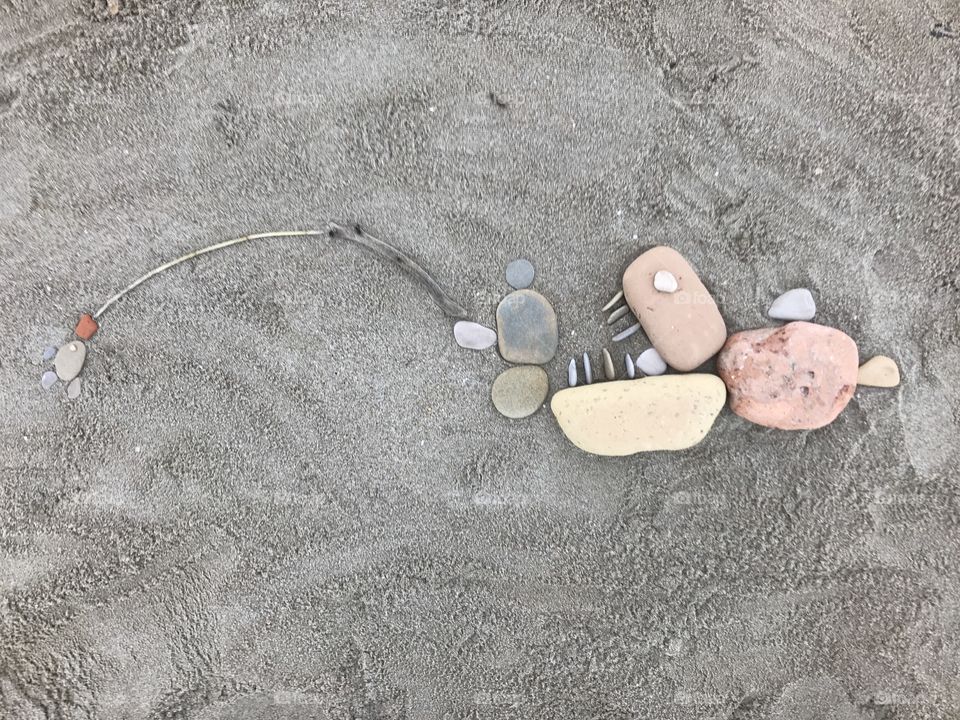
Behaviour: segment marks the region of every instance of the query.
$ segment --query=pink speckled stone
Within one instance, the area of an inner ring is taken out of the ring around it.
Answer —
[[[858,363],[858,349],[852,338],[837,329],[802,321],[775,328],[766,328],[736,333],[728,339],[717,359],[718,372],[728,388],[730,408],[737,414],[754,423],[783,430],[807,430],[822,427],[833,421],[849,402],[857,385]]]

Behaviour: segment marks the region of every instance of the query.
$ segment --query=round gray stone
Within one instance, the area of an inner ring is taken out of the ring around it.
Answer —
[[[509,285],[516,289],[522,289],[527,288],[532,284],[535,275],[535,271],[534,267],[530,261],[523,258],[511,261],[507,266],[506,271],[506,278]]]
[[[522,418],[533,414],[545,402],[549,389],[549,381],[546,373],[540,366],[520,366],[507,369],[497,377],[493,384],[491,395],[494,406],[503,415],[509,418]]]
[[[78,340],[74,340],[67,343],[60,347],[56,354],[54,365],[58,377],[65,382],[69,382],[79,375],[85,361],[86,349],[84,343]]]

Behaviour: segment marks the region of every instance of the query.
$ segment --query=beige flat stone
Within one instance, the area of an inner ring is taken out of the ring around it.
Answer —
[[[571,442],[585,452],[606,456],[623,456],[645,451],[685,449],[698,443],[707,435],[726,400],[726,389],[722,380],[713,374],[689,374],[652,377],[637,380],[625,380],[565,389],[554,394],[551,403],[551,408],[563,432]]]
[[[711,295],[687,261],[676,250],[660,245],[640,255],[625,271],[622,282],[624,295],[630,308],[638,318],[650,342],[669,366],[684,372],[695,369],[719,351],[727,337],[725,323]],[[658,272],[671,273],[678,287],[675,292],[661,292],[653,285]]]
[[[860,366],[858,372],[857,385],[890,388],[898,386],[900,382],[900,375],[898,367],[894,360],[886,356],[880,355],[873,357]]]

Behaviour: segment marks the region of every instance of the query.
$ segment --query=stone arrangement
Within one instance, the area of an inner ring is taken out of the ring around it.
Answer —
[[[727,400],[733,413],[756,424],[783,430],[813,430],[831,423],[849,403],[857,386],[896,387],[901,379],[895,361],[880,355],[858,367],[857,343],[840,330],[809,322],[818,310],[812,293],[806,288],[790,289],[775,299],[766,313],[771,319],[792,321],[783,326],[744,331],[727,337],[726,324],[712,295],[686,260],[672,248],[656,247],[640,255],[625,271],[621,290],[603,307],[609,327],[635,319],[635,323],[613,335],[613,342],[622,342],[642,329],[652,346],[642,350],[634,361],[629,351],[624,357],[626,372],[623,380],[594,385],[588,355],[584,354],[584,385],[580,385],[575,358],[568,365],[568,388],[555,393],[550,404],[561,430],[575,446],[591,454],[616,456],[656,450],[678,450],[692,446],[704,438]],[[689,373],[715,357],[718,374]],[[606,372],[609,350],[602,349]],[[669,369],[682,374],[665,375]]]
[[[639,255],[624,271],[621,290],[602,308],[614,344],[632,340],[642,330],[649,344],[623,354],[623,376],[619,379],[612,352],[601,347],[596,368],[588,351],[567,363],[567,388],[555,393],[549,405],[563,434],[577,447],[589,453],[612,457],[659,450],[680,450],[698,444],[709,432],[725,403],[739,417],[762,426],[783,430],[814,430],[832,423],[849,403],[857,387],[894,388],[901,382],[897,362],[881,354],[861,364],[856,341],[840,330],[811,322],[818,308],[808,288],[792,288],[774,299],[766,315],[787,324],[738,332],[727,337],[727,326],[714,299],[691,265],[674,249],[659,245]],[[82,314],[75,328],[74,337],[58,348],[45,347],[41,360],[54,366],[44,371],[39,382],[45,391],[65,382],[67,399],[76,399],[81,393],[80,374],[87,357],[87,342],[98,332],[100,315],[133,289],[163,271],[200,255],[255,239],[324,235],[358,245],[394,264],[419,282],[448,318],[454,319],[453,336],[459,347],[480,352],[496,346],[508,366],[495,380],[490,391],[493,405],[503,416],[517,420],[534,414],[547,401],[550,385],[544,366],[554,360],[559,344],[558,318],[550,301],[531,287],[536,276],[534,265],[523,257],[509,262],[504,273],[511,290],[496,307],[495,329],[465,318],[469,315],[413,257],[355,227],[351,229],[331,224],[329,231],[280,231],[246,236],[197,250],[148,272],[108,300],[94,315]],[[716,375],[702,367],[716,355]]]

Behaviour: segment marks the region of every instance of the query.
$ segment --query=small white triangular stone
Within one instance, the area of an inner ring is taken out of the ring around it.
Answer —
[[[805,288],[796,288],[788,291],[779,296],[773,303],[768,312],[769,318],[784,320],[810,320],[816,315],[816,304],[810,291]]]

